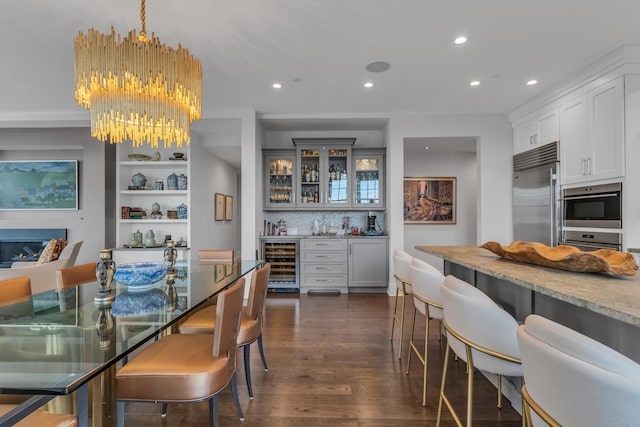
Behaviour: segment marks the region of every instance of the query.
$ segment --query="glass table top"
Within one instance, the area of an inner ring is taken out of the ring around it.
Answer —
[[[194,260],[177,262],[175,284],[165,278],[148,289],[139,290],[117,283],[115,287],[115,300],[111,302],[94,302],[98,289],[97,283],[92,282],[60,291],[51,291],[35,295],[24,301],[0,307],[0,394],[68,394],[120,360],[137,348],[177,322],[181,318],[238,279],[261,265],[262,261],[248,260],[199,262]]]

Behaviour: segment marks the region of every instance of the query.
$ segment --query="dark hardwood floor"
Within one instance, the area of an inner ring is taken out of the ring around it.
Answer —
[[[392,343],[389,339],[394,298],[383,295],[360,295],[318,296],[270,294],[267,303],[264,335],[264,343],[269,372],[263,370],[256,344],[252,345],[252,372],[254,399],[249,401],[240,356],[238,375],[239,394],[245,420],[241,422],[236,414],[229,389],[220,394],[220,426],[267,427],[327,427],[382,427],[435,426],[445,342],[438,344],[436,327],[431,330],[427,407],[421,407],[422,369],[419,361],[413,356],[410,374],[406,376],[406,346],[401,360],[397,358],[398,334]],[[167,418],[161,419],[159,404],[126,403],[126,426],[208,426],[207,403],[170,405]],[[474,426],[521,426],[521,417],[504,398],[502,410],[496,408],[496,390],[481,374],[475,372]],[[447,386],[448,394],[464,421],[466,392],[466,364],[451,362]],[[445,408],[442,426],[455,426],[451,416]],[[417,337],[424,334],[423,321],[416,328]],[[407,324],[414,306],[407,304]],[[409,337],[408,326],[405,331],[405,344]]]

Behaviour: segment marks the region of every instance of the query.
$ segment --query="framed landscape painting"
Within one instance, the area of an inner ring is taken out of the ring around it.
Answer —
[[[0,161],[0,210],[78,210],[78,160],[58,160],[56,161]]]
[[[404,210],[404,223],[413,224],[456,224],[456,178],[452,177],[404,177],[404,184],[403,198]]]

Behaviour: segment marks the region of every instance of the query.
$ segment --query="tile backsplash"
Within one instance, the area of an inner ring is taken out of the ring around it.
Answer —
[[[297,228],[298,235],[311,235],[313,223],[316,218],[321,224],[324,218],[328,227],[331,224],[341,230],[345,218],[348,218],[350,228],[357,227],[362,230],[366,229],[368,211],[329,211],[283,211],[281,212],[265,212],[265,221],[273,223],[277,223],[281,219],[285,221],[288,229]],[[384,226],[384,212],[376,212],[377,228],[378,231],[385,231]]]

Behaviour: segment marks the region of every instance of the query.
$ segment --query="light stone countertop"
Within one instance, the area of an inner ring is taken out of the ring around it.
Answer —
[[[615,276],[604,273],[576,273],[506,260],[485,249],[474,246],[415,246],[418,250],[488,275],[511,282],[517,285],[574,305],[585,308],[611,318],[640,327],[640,273],[633,276]]]

